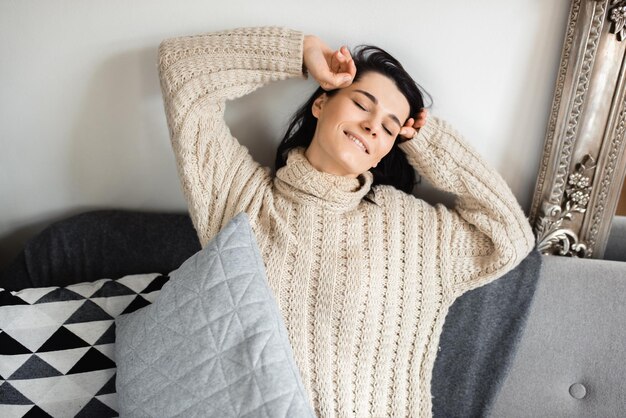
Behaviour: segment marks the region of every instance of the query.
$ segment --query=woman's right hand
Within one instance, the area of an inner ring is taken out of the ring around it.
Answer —
[[[330,90],[347,87],[351,84],[356,74],[356,67],[349,51],[347,47],[342,46],[339,50],[335,51],[330,48],[318,37],[311,35],[304,36],[303,55],[303,62],[306,70],[320,85],[325,90]]]
[[[423,107],[415,118],[409,118],[401,129],[399,135],[401,137],[400,142],[412,139],[417,133],[426,123],[428,116],[428,110]]]

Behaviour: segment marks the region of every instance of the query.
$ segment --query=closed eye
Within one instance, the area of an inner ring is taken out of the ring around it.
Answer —
[[[387,129],[384,125],[382,125],[384,130],[387,131],[385,132],[391,136],[393,136],[392,132]]]
[[[358,102],[353,100],[353,103],[362,110],[366,111],[367,109],[359,103]]]

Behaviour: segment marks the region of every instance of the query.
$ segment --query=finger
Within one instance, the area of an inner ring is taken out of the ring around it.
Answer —
[[[337,73],[346,72],[348,71],[349,65],[348,58],[339,51],[337,53],[337,61],[338,65],[336,71]]]
[[[347,81],[339,76],[341,75],[328,71],[324,73],[324,76],[319,78],[318,81],[321,87],[326,90],[333,90],[341,87],[341,86]]]
[[[329,71],[325,71],[323,77],[319,77],[318,82],[324,90],[333,90],[350,84],[350,79],[348,75],[343,74],[339,74]]]
[[[333,57],[339,65],[333,69],[338,73],[345,73],[349,74],[353,79],[356,74],[356,66],[353,60],[348,47],[342,46],[337,52]]]
[[[409,139],[414,137],[417,131],[414,128],[406,126],[400,130],[399,136],[404,137],[402,138],[407,138]]]
[[[340,73],[335,70],[335,68],[329,67],[327,65],[323,65],[317,68],[317,80],[324,89],[328,90],[338,88],[340,84],[344,81],[343,79],[347,74]]]
[[[404,126],[408,127],[412,127],[413,126],[415,122],[414,118],[410,118],[405,122]]]
[[[353,80],[353,77],[349,76],[345,76],[347,77],[342,78],[340,83],[338,86],[338,88],[345,88],[351,85]]]
[[[346,72],[348,72],[352,77],[353,78],[356,76],[357,70],[355,62],[351,59],[348,63],[347,65]]]
[[[345,55],[338,50],[335,61],[337,65],[334,69],[335,72],[340,73],[347,73],[352,75],[353,78],[356,73],[356,68],[354,63],[351,57]]]
[[[347,60],[352,60],[352,58],[351,54],[349,50],[346,46],[342,46],[340,49],[341,53],[345,56]]]
[[[352,59],[352,58],[348,49],[344,46],[342,46],[338,51],[341,57],[341,61],[340,62],[345,65],[347,65]]]
[[[331,57],[330,68],[332,72],[336,73],[341,71],[342,61],[343,57],[339,51],[334,51]]]
[[[352,61],[345,66],[340,71],[336,73],[336,78],[338,83],[338,87],[344,88],[350,85],[353,81],[356,74],[356,67]]]
[[[335,52],[336,59],[341,63],[343,63],[347,62],[347,57],[344,55],[342,50],[340,49]]]
[[[426,123],[427,119],[427,112],[424,110],[422,110],[418,116],[418,118],[415,122],[414,127],[419,128],[423,127]]]
[[[332,75],[334,76],[334,82],[335,88],[344,88],[348,86],[352,83],[353,77],[351,74],[347,73],[340,73]]]
[[[357,70],[356,65],[352,56],[351,53],[347,47],[344,47],[344,54],[348,59],[348,65],[347,72],[351,74],[351,75],[353,79],[356,75]]]

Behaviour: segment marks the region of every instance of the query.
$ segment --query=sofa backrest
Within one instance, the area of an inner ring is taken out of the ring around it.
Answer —
[[[626,216],[615,216],[613,219],[607,244],[603,258],[607,260],[624,261],[626,262]]]
[[[534,299],[531,306],[527,324],[508,375],[503,384],[491,412],[492,417],[625,417],[626,411],[626,263],[614,261],[545,256]]]

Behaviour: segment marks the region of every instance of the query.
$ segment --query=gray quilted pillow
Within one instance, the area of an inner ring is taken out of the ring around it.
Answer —
[[[181,267],[172,273],[153,304],[135,312],[116,318],[116,333],[117,391],[121,416],[250,417],[313,417],[278,307],[266,280],[264,266],[246,215],[241,213],[231,221],[206,247],[183,263]]]

